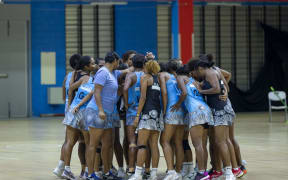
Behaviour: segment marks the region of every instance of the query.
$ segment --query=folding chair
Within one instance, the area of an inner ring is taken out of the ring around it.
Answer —
[[[285,110],[285,119],[287,122],[287,110],[286,93],[283,91],[272,91],[274,92],[270,92],[268,93],[269,107],[269,114],[270,116],[269,121],[272,122],[272,112],[273,108],[275,110]],[[271,101],[279,101],[283,104],[279,106],[272,106]]]

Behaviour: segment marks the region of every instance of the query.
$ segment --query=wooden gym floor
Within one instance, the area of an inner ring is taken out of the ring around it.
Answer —
[[[14,178],[26,180],[50,180],[57,179],[52,173],[53,168],[57,165],[60,154],[60,150],[64,137],[64,126],[61,125],[62,118],[31,118],[27,119],[0,119],[0,179],[3,180]],[[247,168],[249,173],[244,179],[255,180],[267,180],[288,179],[288,124],[283,122],[283,112],[275,112],[273,118],[272,124],[268,122],[269,113],[241,113],[237,114],[236,127],[236,135],[241,148],[242,156],[248,163]],[[77,145],[74,149],[71,165],[73,172],[78,175],[80,171],[80,165],[77,154]],[[167,168],[162,154],[162,149],[160,149],[161,155],[159,167],[159,173],[163,174]]]

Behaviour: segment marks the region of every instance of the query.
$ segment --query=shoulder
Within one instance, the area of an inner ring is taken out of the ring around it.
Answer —
[[[107,69],[102,67],[103,68],[101,68],[97,71],[96,76],[101,75],[108,75],[109,73]]]
[[[149,74],[145,74],[147,73],[143,74],[141,77],[141,80],[145,80],[143,81],[150,79],[152,76]]]
[[[130,77],[135,77],[136,75],[136,73],[134,72],[129,72],[127,75],[127,77],[132,78]]]

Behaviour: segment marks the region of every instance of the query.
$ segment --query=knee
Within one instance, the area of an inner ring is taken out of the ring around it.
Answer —
[[[112,142],[106,142],[102,144],[102,149],[111,149],[112,147]]]
[[[220,140],[216,140],[215,143],[216,147],[218,147],[218,148],[225,144],[226,144],[226,140],[224,139],[218,139]]]
[[[161,138],[160,141],[160,143],[163,148],[167,146],[170,146],[170,142],[165,138]]]

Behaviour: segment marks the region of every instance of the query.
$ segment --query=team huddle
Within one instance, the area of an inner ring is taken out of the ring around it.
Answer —
[[[202,54],[196,59],[192,59],[185,66],[180,59],[172,59],[165,63],[158,63],[153,53],[147,53],[145,56],[134,51],[128,51],[120,58],[116,52],[108,52],[104,59],[94,59],[89,56],[73,55],[70,59],[70,65],[73,69],[65,78],[63,82],[63,98],[65,102],[65,116],[63,123],[66,127],[65,141],[61,149],[61,154],[59,162],[53,173],[61,178],[73,180],[77,179],[71,171],[70,165],[71,157],[74,145],[79,141],[78,154],[82,169],[79,178],[87,180],[116,179],[143,180],[141,179],[157,180],[157,172],[160,155],[158,145],[160,141],[166,161],[167,169],[164,180],[198,180],[219,179],[232,180],[241,177],[247,173],[244,160],[242,160],[239,146],[234,136],[234,122],[235,114],[228,98],[229,88],[228,84],[231,78],[231,73],[214,66],[213,56],[209,54]],[[124,132],[124,142],[120,143],[120,135],[121,121]],[[195,161],[193,157],[189,142],[189,136],[195,149]],[[118,164],[118,170],[112,165],[114,153]],[[212,168],[208,170],[208,152],[210,156],[210,163]],[[206,149],[209,139],[209,151]],[[124,158],[126,163],[126,168],[124,171]]]

